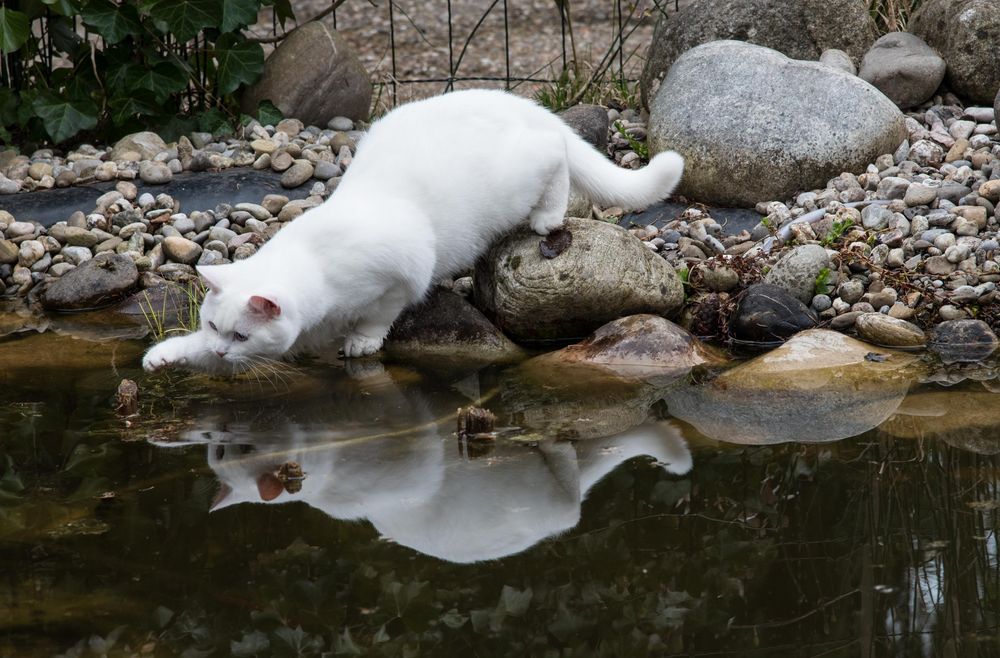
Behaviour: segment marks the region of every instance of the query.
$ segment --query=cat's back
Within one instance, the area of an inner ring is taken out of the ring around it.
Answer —
[[[558,129],[559,119],[532,101],[498,90],[463,90],[406,104],[395,109],[373,124],[363,140],[367,149],[377,145],[392,143],[398,147],[403,142],[435,142],[440,148],[452,143],[459,143],[468,136],[479,139],[496,138],[524,128],[542,130],[547,128]]]

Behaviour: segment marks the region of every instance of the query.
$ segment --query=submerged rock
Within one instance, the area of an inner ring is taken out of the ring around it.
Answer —
[[[721,359],[689,332],[662,317],[651,315],[634,315],[608,323],[581,342],[533,359],[535,365],[556,367],[570,365],[595,367],[618,376],[662,383],[663,379],[673,380],[688,373],[692,367],[708,363],[720,363]]]
[[[539,245],[543,239],[526,227],[501,240],[477,263],[474,279],[475,302],[506,333],[517,340],[572,339],[584,336],[611,320],[638,313],[672,314],[683,305],[684,295],[681,282],[671,266],[622,228],[595,220],[567,219],[566,228],[572,235],[572,241],[561,253],[551,258],[542,257]]]
[[[916,356],[878,348],[830,330],[811,330],[799,334],[780,347],[724,373],[708,384],[670,389],[665,397],[671,415],[687,422],[709,437],[726,442],[745,444],[766,444],[790,441],[805,442],[825,442],[858,435],[879,425],[893,414],[922,369]]]
[[[907,397],[890,420],[879,428],[894,437],[925,440],[931,439],[942,440],[961,449],[988,455],[1000,454],[1000,436],[996,430],[1000,425],[1000,407],[997,403],[997,393],[976,386],[965,390],[921,390]]]
[[[485,316],[462,297],[450,291],[436,290],[420,305],[408,309],[397,319],[386,341],[384,349],[388,355],[403,357],[439,357],[468,361],[515,361],[524,357],[523,351],[490,322]]]

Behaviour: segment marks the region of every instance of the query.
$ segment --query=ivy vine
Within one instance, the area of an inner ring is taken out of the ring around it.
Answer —
[[[110,139],[135,130],[153,129],[168,139],[196,130],[220,134],[229,130],[244,117],[239,114],[237,95],[260,77],[264,63],[263,46],[243,35],[242,30],[256,21],[261,8],[272,6],[281,25],[294,18],[289,0],[0,0],[0,141],[9,142],[15,136],[24,141],[59,143],[91,136]],[[271,104],[260,108],[268,122],[281,117]]]

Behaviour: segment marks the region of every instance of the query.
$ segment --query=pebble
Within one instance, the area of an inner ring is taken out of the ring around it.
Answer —
[[[68,246],[63,248],[60,252],[66,262],[70,263],[75,266],[90,259],[93,255],[90,249],[80,246]]]
[[[341,170],[339,165],[331,162],[320,160],[315,164],[314,168],[313,177],[314,177],[320,180],[327,180],[341,175]]]
[[[45,254],[45,249],[41,242],[34,240],[25,240],[19,244],[18,265],[29,268],[42,258]]]
[[[238,203],[233,208],[234,210],[247,212],[254,218],[262,221],[271,218],[272,212],[266,208],[264,206],[252,203]]]
[[[307,160],[298,160],[281,175],[281,186],[288,188],[293,188],[303,184],[311,178],[314,172],[313,166]]]
[[[161,162],[147,160],[140,163],[139,168],[139,176],[142,181],[149,184],[164,184],[170,182],[173,177],[173,173],[167,165]]]
[[[855,322],[855,328],[861,338],[878,345],[888,347],[915,347],[924,345],[926,341],[926,336],[920,328],[912,323],[880,313],[865,313],[858,316]]]
[[[164,252],[170,259],[182,264],[189,265],[196,263],[203,250],[201,246],[192,241],[182,237],[168,237],[163,240],[162,247]]]
[[[327,127],[334,131],[344,132],[353,130],[354,124],[351,119],[342,116],[338,116],[333,118],[328,122]]]

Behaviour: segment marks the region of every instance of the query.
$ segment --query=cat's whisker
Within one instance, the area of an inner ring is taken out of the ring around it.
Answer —
[[[290,389],[287,380],[278,367],[276,367],[275,362],[269,359],[260,358],[255,361],[255,365],[259,366],[261,369],[270,373],[283,384],[286,390]]]

